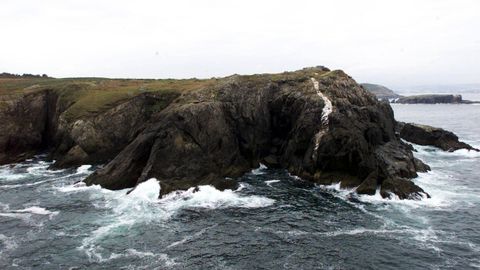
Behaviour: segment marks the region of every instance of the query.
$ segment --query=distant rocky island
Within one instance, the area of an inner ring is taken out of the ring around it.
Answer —
[[[396,99],[402,97],[402,96],[396,93],[392,90],[384,86],[376,84],[364,83],[362,83],[361,86],[376,96],[378,99],[383,100],[391,100]]]
[[[466,104],[479,103],[478,101],[474,101],[464,100],[461,95],[444,94],[427,94],[425,95],[414,95],[410,96],[400,97],[391,101],[392,103],[409,104],[462,104]]]
[[[381,102],[341,70],[332,71],[322,66],[290,72],[206,79],[162,80],[79,78],[62,79],[25,77],[0,79],[0,164],[19,162],[39,153],[48,153],[49,159],[56,160],[52,168],[66,168],[89,164],[102,165],[84,181],[87,185],[97,184],[112,190],[131,188],[151,178],[157,179],[161,187],[161,195],[177,190],[183,190],[200,185],[212,185],[221,190],[238,186],[236,178],[257,167],[262,163],[273,168],[281,168],[305,180],[320,184],[340,183],[344,188],[355,188],[357,193],[374,195],[378,188],[383,197],[397,196],[402,199],[415,199],[429,195],[411,181],[420,172],[426,172],[430,168],[412,154],[413,147],[400,139],[402,133],[407,141],[415,133],[423,132],[424,144],[436,145],[437,136],[428,137],[435,129],[413,129],[405,124],[399,125],[394,118],[393,110],[388,103]],[[443,139],[459,141],[457,137],[443,137]]]
[[[380,100],[384,100],[388,101],[392,103],[407,104],[465,104],[480,103],[479,101],[463,100],[462,95],[444,94],[427,94],[419,95],[403,96],[396,93],[392,90],[384,86],[379,85],[375,84],[363,83],[362,86],[367,90],[372,93]]]

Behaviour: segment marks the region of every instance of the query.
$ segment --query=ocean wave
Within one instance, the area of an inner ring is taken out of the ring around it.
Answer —
[[[461,149],[451,152],[441,150],[432,146],[425,146],[414,144],[412,144],[417,152],[418,155],[434,160],[442,160],[442,158],[454,157],[465,158],[480,158],[480,152],[475,151],[473,150]],[[472,146],[475,147],[479,147],[477,146]]]
[[[22,213],[29,213],[39,215],[56,215],[60,212],[56,211],[53,211],[53,212],[41,207],[34,206],[23,209],[18,210],[14,210],[11,212]]]
[[[29,175],[27,174],[23,174],[15,173],[8,169],[1,169],[0,172],[0,181],[15,181],[20,180],[27,177]]]
[[[182,208],[207,208],[211,209],[232,207],[247,208],[253,208],[266,207],[272,205],[275,201],[266,197],[253,195],[245,196],[231,190],[220,191],[211,186],[204,185],[197,188],[191,188],[186,191],[170,193],[160,200],[161,205],[170,211],[175,211]]]
[[[420,173],[418,178],[414,179],[415,183],[417,184],[430,194],[432,198],[429,198],[424,194],[416,200],[404,200],[393,194],[388,198],[383,198],[380,194],[380,189],[378,189],[374,195],[361,195],[355,193],[355,188],[341,188],[341,182],[328,185],[317,185],[317,187],[325,191],[329,192],[336,197],[350,203],[357,204],[352,202],[352,198],[358,199],[358,201],[362,203],[379,204],[387,204],[403,206],[407,206],[413,208],[422,208],[426,207],[440,209],[438,208],[446,209],[454,203],[452,198],[462,199],[469,194],[464,194],[446,189],[447,184],[443,182],[439,181],[438,173],[428,172],[430,173]]]
[[[82,186],[74,187],[72,186],[60,188],[62,192],[71,192],[76,190],[89,191],[92,195],[95,194],[103,196],[103,202],[99,202],[95,207],[110,210],[112,214],[104,220],[105,223],[92,232],[90,236],[84,239],[79,249],[84,250],[90,260],[100,261],[111,258],[102,254],[106,252],[102,249],[101,244],[105,238],[115,237],[123,234],[132,226],[139,224],[159,223],[166,222],[181,209],[192,208],[197,208],[214,209],[232,207],[250,208],[265,207],[273,204],[275,200],[260,196],[244,196],[235,191],[230,190],[220,191],[211,186],[200,186],[197,188],[191,188],[185,191],[179,191],[171,193],[159,199],[160,189],[159,183],[154,177],[140,184],[128,194],[126,190],[103,192],[98,194],[99,187],[94,188]],[[177,243],[170,244],[172,247],[189,240],[185,239]]]
[[[27,173],[34,176],[50,176],[63,173],[66,170],[51,170],[49,169],[53,162],[41,161],[39,161],[33,164],[32,164],[26,168]]]
[[[74,193],[90,191],[98,192],[110,192],[110,190],[104,189],[99,185],[94,185],[88,186],[83,182],[77,182],[77,183],[66,185],[59,186],[55,187],[55,189],[61,192],[66,193]]]
[[[76,174],[87,174],[91,173],[90,169],[92,168],[92,165],[83,165],[79,166],[76,170]]]
[[[52,218],[60,213],[57,211],[51,211],[41,207],[36,206],[32,206],[27,208],[15,210],[12,210],[7,207],[2,210],[4,212],[0,212],[0,217],[5,217],[14,219],[18,219],[27,224],[33,226],[38,227],[43,226],[43,222],[38,217],[44,216],[48,216],[48,219],[52,219]]]

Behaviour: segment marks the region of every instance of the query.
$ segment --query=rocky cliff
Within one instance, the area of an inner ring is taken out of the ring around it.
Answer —
[[[340,182],[343,187],[357,187],[357,193],[374,194],[379,187],[383,197],[395,194],[401,198],[417,198],[426,193],[409,179],[417,176],[417,171],[426,171],[428,167],[413,156],[411,148],[397,137],[392,109],[387,103],[380,102],[342,71],[332,71],[321,67],[291,72],[245,76],[236,75],[220,79],[200,80],[110,80],[104,79],[50,80],[32,85],[22,82],[3,83],[0,92],[0,119],[4,126],[0,132],[0,163],[16,162],[41,151],[47,151],[57,167],[77,166],[81,164],[106,164],[85,180],[88,185],[97,184],[110,189],[131,188],[153,176],[160,181],[162,195],[172,191],[209,183],[220,189],[236,186],[235,178],[257,166],[261,161],[271,167],[283,168],[306,180],[321,184]]]

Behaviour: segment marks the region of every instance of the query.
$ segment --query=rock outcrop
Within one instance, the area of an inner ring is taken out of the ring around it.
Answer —
[[[452,152],[460,149],[464,149],[476,151],[480,151],[479,149],[474,148],[468,144],[463,142],[459,141],[458,137],[452,132],[443,129],[430,126],[411,123],[397,122],[397,131],[402,139],[416,144],[433,146],[442,149],[442,150]]]
[[[78,109],[93,86],[72,87],[71,83],[61,89],[44,87],[22,94],[22,98],[10,97],[7,102],[0,103],[0,120],[9,121],[9,131],[2,130],[0,135],[1,163],[17,161],[41,150],[48,150],[57,167],[75,166],[86,163],[106,163],[84,181],[89,185],[97,184],[110,189],[131,188],[153,176],[160,181],[162,195],[172,191],[209,183],[220,189],[235,187],[236,183],[234,179],[255,167],[261,162],[273,167],[283,168],[304,179],[321,184],[340,182],[343,187],[358,187],[357,192],[370,195],[380,188],[382,196],[387,197],[394,193],[402,199],[423,197],[425,192],[411,181],[420,172],[429,168],[413,156],[411,148],[396,136],[393,112],[388,103],[380,102],[342,71],[330,71],[322,66],[287,73],[244,76],[232,76],[221,79],[177,81],[154,81],[142,82],[149,91],[131,93],[129,87],[122,98],[87,110]],[[159,90],[154,87],[161,87],[174,91]],[[28,129],[28,134],[19,134]]]
[[[425,95],[416,95],[401,97],[397,99],[392,101],[392,103],[409,104],[437,104],[441,103],[452,104],[467,104],[476,103],[475,101],[463,100],[462,95],[440,94],[429,94]]]
[[[387,101],[397,99],[403,97],[392,90],[384,86],[376,84],[364,83],[360,85],[365,89],[373,94],[380,100],[385,100]]]

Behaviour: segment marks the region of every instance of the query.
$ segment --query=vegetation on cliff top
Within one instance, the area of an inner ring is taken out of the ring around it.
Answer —
[[[193,78],[189,79],[127,79],[89,78],[64,78],[60,79],[37,76],[8,76],[0,78],[0,109],[3,103],[19,95],[32,93],[47,90],[55,91],[64,104],[70,104],[65,114],[66,119],[76,119],[105,111],[128,99],[144,93],[151,93],[156,95],[166,102],[169,102],[183,93],[199,90],[211,89],[211,91],[202,91],[202,94],[209,93],[208,99],[217,97],[214,88],[218,83],[231,77],[222,78],[200,79]],[[248,80],[250,84],[255,84],[268,78],[270,82],[276,82],[302,79],[307,80],[313,73],[324,76],[337,75],[338,71],[331,71],[323,67],[314,67],[292,72],[287,72],[276,74],[261,74],[242,76],[243,80]],[[151,109],[153,110],[157,107],[163,108],[166,104],[158,104]]]
[[[184,92],[208,87],[214,83],[215,79],[203,80],[194,79],[176,80],[169,79],[161,80],[135,79],[117,79],[95,78],[67,78],[63,79],[41,78],[32,78],[0,78],[0,103],[7,101],[15,96],[47,90],[55,91],[64,104],[71,104],[65,113],[67,118],[78,118],[104,111],[128,99],[144,93],[152,93],[161,97],[165,96],[168,101]]]

